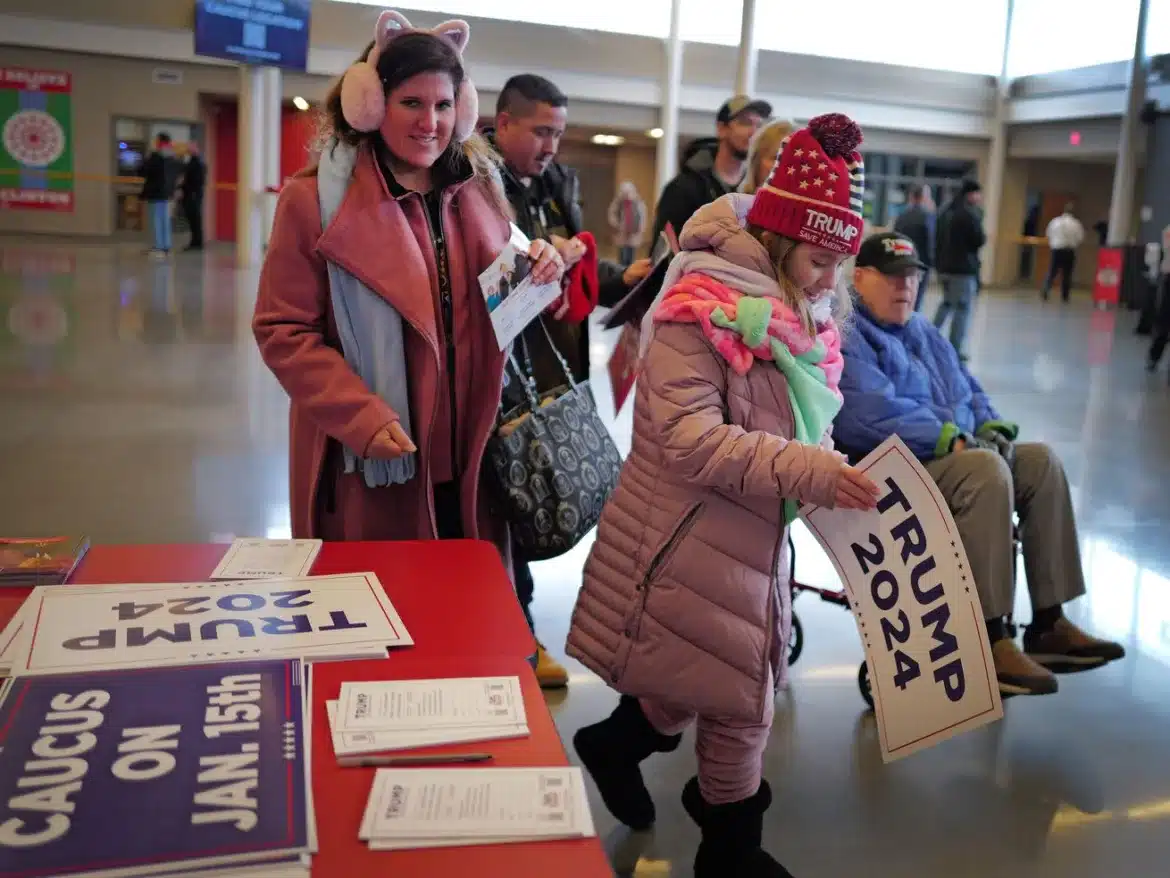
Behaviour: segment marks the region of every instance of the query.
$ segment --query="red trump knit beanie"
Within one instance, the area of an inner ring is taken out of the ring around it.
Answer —
[[[748,222],[783,236],[854,256],[860,247],[863,226],[862,205],[864,186],[864,168],[861,155],[856,150],[862,141],[862,132],[856,123],[843,114],[827,114],[813,118],[806,127],[791,134],[782,141],[775,164],[765,184],[757,191],[747,217]]]

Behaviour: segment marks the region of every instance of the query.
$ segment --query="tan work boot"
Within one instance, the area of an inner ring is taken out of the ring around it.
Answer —
[[[535,669],[535,674],[541,689],[558,689],[566,687],[568,683],[568,670],[550,655],[542,644],[537,641],[537,661]]]
[[[993,662],[999,684],[1001,695],[1041,695],[1055,693],[1058,689],[1057,679],[1051,672],[1026,655],[1012,638],[1003,638],[992,644]]]
[[[1025,653],[1034,661],[1057,673],[1087,670],[1124,657],[1126,651],[1120,644],[1091,636],[1062,615],[1049,631],[1037,632],[1030,627],[1025,629],[1023,641]]]

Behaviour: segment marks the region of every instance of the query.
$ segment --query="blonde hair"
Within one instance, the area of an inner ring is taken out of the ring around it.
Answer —
[[[817,329],[808,297],[791,279],[788,273],[787,261],[800,242],[750,223],[746,229],[767,251],[774,266],[782,296],[782,301],[791,308],[798,317],[804,330],[811,337],[816,337]],[[832,294],[832,317],[841,330],[852,312],[852,299],[845,282],[839,282]]]
[[[782,141],[796,130],[796,124],[788,120],[776,120],[763,127],[754,135],[749,147],[747,163],[747,171],[744,179],[740,186],[740,192],[747,194],[753,194],[765,183],[774,163]],[[768,165],[762,175],[757,174],[758,159],[762,154],[769,157]]]

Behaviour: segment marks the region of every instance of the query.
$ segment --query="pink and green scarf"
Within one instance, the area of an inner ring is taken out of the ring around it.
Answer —
[[[757,359],[771,361],[785,376],[794,419],[796,441],[808,444],[819,444],[843,404],[839,384],[843,366],[839,331],[832,321],[820,327],[815,337],[809,337],[794,311],[777,298],[747,295],[705,274],[692,273],[682,276],[665,296],[654,315],[655,322],[697,323],[737,375],[745,375]],[[795,519],[797,507],[793,500],[785,500],[785,522]]]

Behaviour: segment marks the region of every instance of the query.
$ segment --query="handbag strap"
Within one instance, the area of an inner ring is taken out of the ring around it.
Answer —
[[[577,383],[573,375],[568,363],[555,344],[545,322],[542,314],[538,319],[549,346],[561,367],[569,386],[575,390],[577,387]]]

